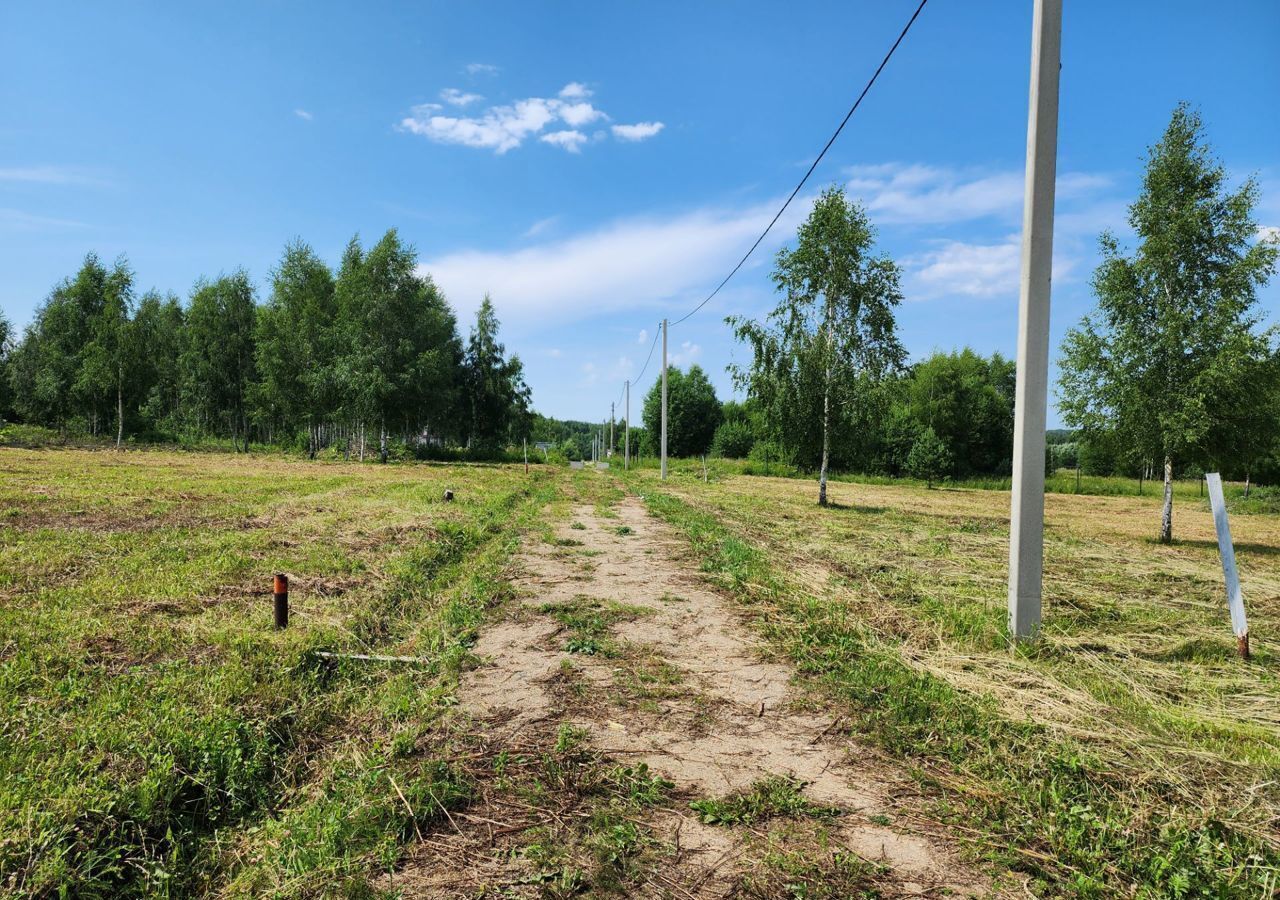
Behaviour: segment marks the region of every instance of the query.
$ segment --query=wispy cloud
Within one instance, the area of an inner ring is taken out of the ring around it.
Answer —
[[[422,270],[431,274],[462,315],[469,315],[488,291],[503,310],[504,320],[538,323],[573,320],[597,315],[694,302],[726,271],[777,210],[779,199],[739,209],[701,209],[665,218],[640,218],[621,220],[575,236],[508,251],[464,250],[424,261]],[[789,237],[812,204],[812,197],[803,197],[793,204],[760,250],[764,257]],[[649,340],[647,331],[637,343]]]
[[[0,167],[0,182],[26,184],[71,185],[101,185],[107,183],[99,175],[80,167],[54,165],[33,165],[35,166]]]
[[[536,135],[541,142],[578,154],[590,138],[580,129],[595,122],[608,120],[608,115],[591,101],[592,91],[581,82],[569,82],[553,97],[531,97],[506,104],[492,106],[473,116],[448,115],[439,103],[426,103],[413,107],[410,114],[399,123],[401,129],[439,143],[495,150],[499,154],[506,154]],[[619,126],[634,131],[614,132],[620,139],[635,141],[651,136],[661,129],[661,123],[641,123],[635,126]],[[484,98],[449,87],[439,94],[442,99],[451,105],[465,106]],[[548,130],[558,122],[568,127]],[[647,128],[652,133],[640,134]]]
[[[691,341],[686,340],[682,342],[677,350],[669,355],[669,363],[676,366],[685,367],[691,365],[699,359],[703,350],[700,345]]]
[[[543,233],[554,226],[559,220],[560,216],[556,215],[535,221],[521,236],[525,238],[531,238]]]
[[[75,229],[88,227],[85,223],[73,220],[31,214],[20,210],[9,208],[0,208],[0,230],[15,231],[33,231]]]
[[[987,218],[1016,222],[1021,217],[1024,177],[1022,170],[980,171],[896,162],[850,168],[847,186],[850,194],[864,203],[873,221],[882,224],[943,224]],[[1099,193],[1111,185],[1110,177],[1091,173],[1067,172],[1060,175],[1057,182],[1057,197],[1063,201]]]
[[[1014,232],[998,243],[974,243],[950,240],[938,242],[935,248],[904,258],[902,262],[905,269],[904,292],[909,300],[926,300],[946,296],[960,296],[980,298],[1017,295],[1021,261],[1021,236]],[[1076,266],[1077,260],[1055,252],[1053,264],[1053,277],[1057,282],[1065,279]]]
[[[665,126],[663,122],[642,122],[633,124],[618,124],[610,127],[615,137],[621,140],[631,142],[639,142],[657,135]]]
[[[649,337],[649,332],[645,329],[641,329],[637,337],[637,343],[641,345],[647,344]]]
[[[296,108],[294,111],[294,115],[302,120],[310,122],[314,119],[313,113],[301,108]]]
[[[1276,226],[1260,226],[1257,231],[1256,237],[1259,242],[1267,242],[1280,243],[1280,227]]]
[[[456,88],[444,88],[439,95],[441,100],[449,104],[459,106],[466,106],[484,99],[482,95],[476,93],[466,92]]]
[[[485,63],[474,62],[465,66],[465,71],[468,75],[475,76],[496,76],[501,71],[499,66]]]

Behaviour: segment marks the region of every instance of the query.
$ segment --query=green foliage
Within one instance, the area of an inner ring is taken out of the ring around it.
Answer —
[[[686,373],[675,367],[668,367],[668,457],[690,457],[703,455],[710,449],[722,415],[722,408],[713,386],[700,366],[694,364]],[[645,397],[643,407],[644,434],[646,453],[655,456],[660,453],[661,425],[661,380],[659,377]]]
[[[905,383],[905,402],[912,421],[930,429],[949,451],[951,461],[945,474],[962,477],[978,473],[997,473],[1007,466],[1012,453],[1013,405],[1016,370],[1014,363],[997,353],[988,360],[966,348],[956,353],[936,353],[914,365]]]
[[[750,789],[718,798],[709,798],[692,801],[689,806],[696,812],[703,823],[728,826],[751,825],[774,818],[811,818],[828,819],[840,815],[839,809],[813,803],[802,795],[804,783],[790,776],[772,776],[756,782]]]
[[[242,437],[247,450],[249,415],[248,403],[250,387],[255,377],[254,336],[257,314],[253,289],[248,274],[242,270],[230,276],[221,276],[216,281],[197,283],[187,314],[187,335],[180,363],[183,376],[183,401],[201,430],[215,430],[230,434],[234,447],[238,449]]]
[[[1145,461],[1203,460],[1242,451],[1256,458],[1273,447],[1278,433],[1273,400],[1257,404],[1257,383],[1276,385],[1280,376],[1273,332],[1258,332],[1257,292],[1275,270],[1278,247],[1254,240],[1258,228],[1252,214],[1258,198],[1258,184],[1250,177],[1234,191],[1227,190],[1228,176],[1205,143],[1201,118],[1184,104],[1177,107],[1161,140],[1149,152],[1141,192],[1129,209],[1129,221],[1139,240],[1134,253],[1126,254],[1113,232],[1103,232],[1099,242],[1103,259],[1092,279],[1099,305],[1064,339],[1058,392],[1063,418],[1090,438],[1108,431]],[[1171,540],[1171,525],[1162,526],[1162,539]]]
[[[321,423],[331,420],[342,402],[335,363],[341,345],[333,274],[308,245],[299,241],[287,245],[277,269],[272,274],[272,295],[258,313],[256,332],[256,364],[260,376],[254,392],[257,420],[282,428],[306,424],[308,454],[314,457],[319,449]]]
[[[913,445],[906,461],[907,472],[913,477],[926,481],[928,487],[932,487],[933,483],[942,479],[953,465],[951,455],[946,446],[930,427],[926,427],[919,435]]]
[[[755,436],[750,425],[743,421],[725,421],[716,429],[711,446],[711,451],[713,455],[725,458],[743,459],[748,457],[755,442]]]
[[[873,256],[874,231],[863,208],[849,201],[841,188],[832,187],[823,192],[798,234],[796,248],[784,248],[777,254],[773,280],[783,299],[763,323],[735,316],[729,319],[737,338],[750,346],[753,360],[748,367],[733,367],[735,381],[760,407],[768,436],[781,442],[802,465],[821,465],[819,500],[825,503],[825,480],[832,448],[845,435],[855,435],[859,418],[871,415],[880,381],[900,368],[906,355],[896,336],[894,309],[901,301],[898,266],[887,256]]]
[[[504,355],[492,302],[484,299],[465,355],[453,313],[431,279],[419,273],[416,254],[392,230],[366,252],[355,238],[346,247],[336,276],[305,242],[289,243],[272,275],[270,295],[259,307],[249,275],[243,271],[196,284],[185,308],[176,297],[150,292],[135,301],[132,273],[123,259],[108,270],[91,253],[75,277],[56,286],[16,346],[6,324],[0,338],[0,417],[16,416],[26,423],[97,436],[113,431],[118,442],[130,436],[198,444],[212,436],[229,439],[235,449],[247,449],[251,439],[287,447],[305,447],[311,457],[336,446],[347,457],[375,441],[383,460],[417,455],[458,456],[449,449],[467,443],[469,456],[495,457],[527,435],[530,397],[518,358]]]
[[[0,309],[0,421],[10,420],[14,416],[12,391],[10,379],[9,363],[13,348],[13,325]]]
[[[469,446],[496,446],[506,443],[515,443],[528,434],[530,422],[530,392],[523,379],[523,366],[518,356],[506,357],[504,348],[497,338],[499,325],[490,297],[486,295],[477,313],[477,319],[469,340],[464,363],[464,371],[470,408],[469,427],[466,442]]]

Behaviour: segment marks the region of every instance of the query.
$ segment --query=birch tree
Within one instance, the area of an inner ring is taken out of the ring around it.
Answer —
[[[1248,371],[1241,359],[1266,356],[1268,337],[1258,332],[1257,292],[1275,270],[1277,247],[1259,239],[1253,212],[1259,189],[1252,177],[1230,192],[1226,170],[1211,155],[1199,113],[1179,104],[1161,140],[1149,150],[1140,195],[1130,207],[1128,220],[1139,241],[1130,255],[1110,230],[1100,236],[1101,262],[1092,279],[1098,307],[1065,337],[1058,392],[1065,422],[1091,436],[1111,429],[1144,457],[1163,463],[1164,491],[1159,536],[1163,543],[1171,543],[1174,465],[1201,454],[1216,427],[1227,427],[1222,415],[1234,393],[1231,373]]]
[[[772,435],[787,442],[803,432],[816,430],[820,445],[818,503],[826,506],[833,431],[852,411],[859,398],[868,396],[883,377],[900,369],[906,354],[896,335],[895,307],[902,301],[898,266],[886,255],[874,255],[875,232],[864,210],[836,186],[823,191],[799,231],[795,248],[783,248],[777,255],[772,280],[783,298],[763,323],[731,316],[736,337],[751,346],[754,358],[748,368],[734,370],[736,381],[763,405]]]

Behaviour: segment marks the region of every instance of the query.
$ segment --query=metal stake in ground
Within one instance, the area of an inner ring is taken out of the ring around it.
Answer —
[[[1062,0],[1035,0],[1022,244],[1010,538],[1010,561],[1008,587],[1009,631],[1014,642],[1035,638],[1041,622],[1045,456],[1051,282],[1058,110]]]
[[[1207,473],[1205,477],[1208,485],[1217,538],[1227,592],[1232,628],[1237,640],[1238,652],[1242,658],[1249,659],[1250,655],[1247,623],[1244,604],[1238,576],[1221,479],[1219,473]]]
[[[663,481],[667,478],[668,418],[668,359],[667,355],[668,341],[668,320],[664,318],[662,322],[662,357],[661,380],[661,427],[660,450],[661,454],[660,471],[660,477]]]
[[[273,614],[274,626],[278,631],[287,628],[289,615],[288,596],[288,578],[286,574],[279,573],[274,575],[273,598]]]

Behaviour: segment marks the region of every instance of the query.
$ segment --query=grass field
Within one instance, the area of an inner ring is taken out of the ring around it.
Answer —
[[[478,792],[470,721],[457,709],[456,682],[478,633],[510,597],[509,560],[523,535],[550,542],[550,523],[569,521],[568,493],[597,497],[604,515],[626,487],[686,536],[706,575],[721,585],[850,735],[873,741],[908,768],[924,791],[918,815],[940,822],[977,857],[1028,874],[1043,895],[1247,897],[1271,895],[1280,883],[1280,517],[1238,514],[1232,522],[1253,636],[1254,660],[1235,658],[1210,515],[1192,487],[1177,498],[1174,546],[1155,543],[1158,497],[1051,495],[1047,500],[1045,640],[1024,653],[1006,650],[1004,608],[1008,496],[998,491],[847,482],[832,485],[833,508],[819,510],[812,481],[746,476],[714,463],[704,484],[701,463],[679,462],[664,485],[649,468],[626,474],[487,466],[313,463],[269,455],[0,449],[0,891],[22,895],[366,895],[421,834],[450,823]],[[598,797],[570,819],[625,830],[639,816],[634,778],[562,735],[528,757],[525,801],[581,804],[583,783]],[[292,625],[283,633],[270,629],[271,573],[292,576]],[[422,664],[326,663],[316,649],[415,656]],[[572,880],[542,888],[550,897],[575,894]],[[586,832],[602,859],[620,851]]]
[[[448,799],[456,781],[430,736],[448,705],[449,682],[487,609],[503,597],[501,573],[517,537],[546,497],[542,479],[495,467],[316,465],[262,455],[0,451],[0,886],[15,893],[102,896],[201,892],[220,885],[234,893],[308,893],[307,885],[336,884],[394,850],[407,830],[440,814],[431,794]],[[317,649],[383,652],[429,658],[427,666],[323,665],[309,654]],[[270,578],[275,571],[292,575],[292,623],[284,633],[270,630]],[[446,487],[457,491],[455,503],[441,501]]]
[[[828,696],[847,706],[854,727],[919,767],[919,777],[937,791],[937,812],[973,835],[976,849],[1039,878],[1045,888],[1089,895],[1140,891],[1155,896],[1270,896],[1280,882],[1280,671],[1275,636],[1280,630],[1280,519],[1267,515],[1238,516],[1232,521],[1254,642],[1252,661],[1235,658],[1211,517],[1206,502],[1184,495],[1176,505],[1174,546],[1155,543],[1158,498],[1050,495],[1047,504],[1044,640],[1033,651],[1013,653],[1006,650],[1005,612],[1008,494],[981,490],[935,490],[899,485],[835,483],[831,510],[817,508],[813,482],[733,476],[703,484],[701,466],[685,463],[664,486],[647,470],[632,478],[655,512],[686,530],[708,569],[752,607],[763,630]]]

